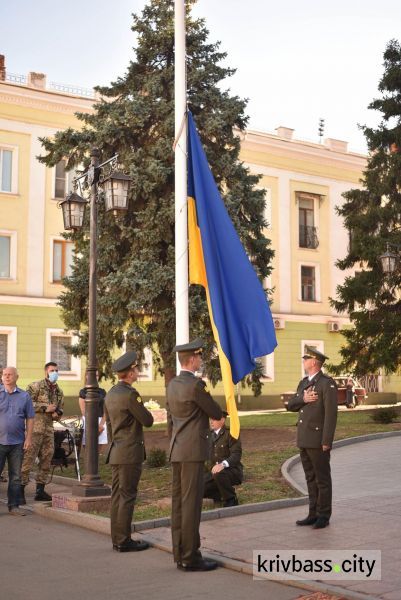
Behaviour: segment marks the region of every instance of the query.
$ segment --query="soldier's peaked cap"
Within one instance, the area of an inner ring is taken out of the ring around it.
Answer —
[[[322,363],[329,358],[325,355],[319,351],[317,349],[307,345],[306,347],[305,345],[305,353],[302,358],[313,358],[317,360]]]
[[[112,370],[115,372],[119,372],[124,371],[128,369],[132,366],[136,366],[137,362],[137,353],[134,351],[128,351],[116,360],[112,365]]]
[[[201,352],[204,345],[204,341],[200,338],[196,338],[196,339],[188,343],[175,346],[173,351],[176,352],[186,352],[191,351],[195,353]]]

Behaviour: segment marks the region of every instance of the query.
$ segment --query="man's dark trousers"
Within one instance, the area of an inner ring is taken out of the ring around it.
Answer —
[[[174,562],[192,563],[196,562],[197,557],[201,558],[199,528],[201,516],[203,492],[203,478],[204,462],[172,462],[173,475],[172,486],[172,509],[171,524],[174,558]]]
[[[0,444],[0,473],[2,473],[6,460],[8,461],[8,472],[9,476],[8,489],[8,507],[11,508],[19,506],[20,502],[21,474],[21,469],[23,457],[23,444],[4,445]]]
[[[211,498],[217,501],[221,500],[226,501],[230,500],[236,497],[234,485],[239,485],[241,482],[236,474],[229,468],[226,468],[215,475],[210,472],[204,474],[204,498]]]
[[[300,455],[307,483],[309,499],[309,516],[316,517],[316,516],[330,519],[332,508],[332,487],[330,461],[330,450],[323,451],[321,448],[300,448]]]
[[[134,506],[137,495],[137,490],[142,470],[142,463],[112,465],[112,478],[111,515],[111,530],[112,542],[114,545],[121,546],[128,544],[131,538],[131,529]]]

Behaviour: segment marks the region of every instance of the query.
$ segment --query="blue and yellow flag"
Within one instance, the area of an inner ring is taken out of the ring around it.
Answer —
[[[190,283],[205,286],[212,329],[218,350],[228,414],[230,415],[230,432],[236,439],[239,435],[239,420],[235,402],[234,385],[255,368],[255,359],[271,353],[277,344],[272,317],[265,293],[253,267],[249,260],[223,202],[211,172],[191,114],[188,113],[188,222],[189,244],[189,267]]]

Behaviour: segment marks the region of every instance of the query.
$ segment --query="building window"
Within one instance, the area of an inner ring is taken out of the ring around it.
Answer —
[[[71,354],[67,351],[71,346],[71,337],[64,336],[60,336],[52,335],[51,337],[50,360],[56,362],[60,371],[67,372],[71,371]]]
[[[5,192],[12,192],[12,173],[13,153],[11,150],[1,149],[0,147],[0,191]]]
[[[59,199],[64,199],[66,195],[66,187],[67,175],[65,170],[66,162],[65,160],[60,160],[55,167],[55,179],[54,198]]]
[[[80,358],[74,357],[69,351],[72,345],[77,342],[77,338],[61,329],[46,329],[46,362],[53,361],[57,363],[61,379],[68,380],[80,380],[81,376],[81,362]]]
[[[299,247],[303,248],[316,249],[319,244],[317,233],[317,229],[315,225],[315,197],[312,195],[297,194],[299,218]]]
[[[10,278],[10,274],[11,268],[10,270],[11,248],[11,240],[9,236],[0,235],[0,278],[4,278],[8,279]]]
[[[0,367],[4,367],[8,365],[8,361],[7,356],[8,352],[8,337],[6,334],[0,333]]]
[[[53,282],[61,282],[62,278],[70,276],[72,271],[74,243],[63,240],[53,240],[53,256],[52,279]]]
[[[144,358],[139,367],[140,367],[138,379],[141,381],[151,381],[153,378],[153,357],[151,349],[148,347],[144,349]]]
[[[263,376],[264,383],[274,382],[274,352],[257,360],[261,365],[263,369],[263,373],[262,378]]]
[[[0,230],[0,279],[7,279],[16,280],[16,272],[17,262],[16,258],[17,244],[17,233],[14,231],[4,230]]]
[[[10,327],[0,326],[0,367],[12,366],[16,366],[16,349],[17,331],[16,327]]]
[[[315,272],[315,267],[301,265],[301,300],[308,302],[316,302],[316,295]]]

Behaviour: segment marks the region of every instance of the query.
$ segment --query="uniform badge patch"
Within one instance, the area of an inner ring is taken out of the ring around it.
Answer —
[[[142,398],[139,396],[137,396],[137,401],[140,403],[142,403]]]

